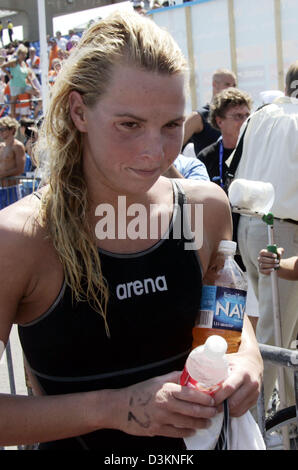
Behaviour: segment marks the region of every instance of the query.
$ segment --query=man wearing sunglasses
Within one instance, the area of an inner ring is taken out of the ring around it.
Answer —
[[[0,147],[0,210],[18,200],[21,196],[20,186],[15,176],[21,175],[24,171],[25,161],[25,150],[23,144],[15,138],[16,133],[19,126],[18,122],[12,118],[7,116],[0,119],[0,140],[1,138]]]
[[[246,93],[235,88],[227,88],[216,95],[214,98],[210,108],[209,121],[212,127],[220,131],[221,135],[217,141],[204,149],[197,156],[205,165],[211,181],[216,183],[223,187],[225,186],[225,180],[228,168],[225,163],[235,148],[236,146],[241,126],[250,115],[252,103],[250,96]]]
[[[219,130],[210,125],[208,118],[211,104],[208,103],[198,110],[191,113],[186,119],[184,129],[184,140],[183,145],[185,146],[189,143],[193,143],[196,156],[198,156],[199,152],[216,141],[220,136]],[[236,76],[233,71],[226,69],[217,69],[212,76],[212,102],[217,94],[223,90],[228,88],[237,86],[237,81]]]

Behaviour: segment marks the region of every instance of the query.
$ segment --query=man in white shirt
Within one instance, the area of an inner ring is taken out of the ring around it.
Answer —
[[[63,50],[65,51],[66,49],[67,39],[63,38],[60,31],[57,31],[56,34],[56,41],[59,49]]]
[[[298,60],[287,70],[285,96],[276,99],[273,103],[262,108],[251,116],[244,139],[242,155],[235,177],[249,180],[271,182],[275,190],[275,198],[271,211],[274,215],[274,233],[276,245],[285,247],[285,257],[297,256],[298,250],[298,185],[297,180],[298,168]],[[239,247],[247,272],[259,301],[259,319],[256,332],[258,342],[275,345],[274,332],[272,292],[270,277],[260,274],[258,267],[258,256],[261,249],[268,244],[267,226],[262,220],[255,217],[241,216],[238,231],[238,239]],[[280,309],[282,330],[282,346],[290,349],[292,341],[296,339],[298,328],[298,281],[290,282],[280,279],[279,286]],[[276,368],[267,366],[264,380],[265,396],[268,400],[273,389],[276,377]],[[291,374],[286,379],[287,397],[290,404],[294,404],[294,391]]]

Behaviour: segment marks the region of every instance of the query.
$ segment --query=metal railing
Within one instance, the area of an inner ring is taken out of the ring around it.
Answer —
[[[298,350],[287,349],[263,344],[259,344],[260,350],[264,363],[269,363],[279,368],[287,368],[292,370],[293,374],[293,379],[295,399],[296,417],[296,425],[298,430]],[[264,387],[262,387],[257,404],[258,424],[264,439],[267,449],[269,444],[267,440],[266,425],[266,414],[264,394]],[[283,447],[286,451],[290,449],[290,443],[287,429],[282,429],[282,437]],[[293,346],[297,347],[297,342],[293,341]],[[276,413],[281,410],[276,410],[275,413]],[[266,367],[264,372],[266,374]]]
[[[12,176],[5,178],[0,178],[0,210],[7,206],[28,195],[37,190],[41,180],[40,177],[35,176],[35,172],[27,172],[24,175]]]
[[[31,106],[31,110],[33,113],[33,110],[37,109],[38,104],[42,102],[42,98],[41,98],[33,96],[28,99],[22,100],[18,99],[14,102],[7,100],[6,102],[0,103],[0,117],[11,114],[9,109],[11,105],[13,105],[24,104],[29,103],[29,111]],[[24,117],[26,116],[22,116],[20,117]]]
[[[17,99],[17,100],[13,102],[11,101],[7,101],[3,103],[0,103],[0,106],[5,106],[13,104],[21,104],[25,103],[38,102],[42,101],[42,98],[37,98],[39,97],[31,96],[33,97],[25,100],[22,99],[22,100]]]

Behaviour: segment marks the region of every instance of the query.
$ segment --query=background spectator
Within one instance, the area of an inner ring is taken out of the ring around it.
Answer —
[[[210,108],[210,103],[208,103],[198,110],[190,114],[185,121],[185,125],[184,146],[190,142],[194,143],[194,148],[196,156],[204,148],[213,143],[220,137],[220,131],[212,127],[208,121],[208,119]],[[226,88],[232,87],[236,87],[236,76],[232,71],[225,69],[219,69],[213,74],[212,81],[212,100],[216,94]]]
[[[69,51],[73,48],[74,44],[78,42],[80,38],[75,34],[73,30],[69,30],[69,39],[66,45],[66,50]]]
[[[55,58],[52,62],[52,67],[48,74],[49,85],[50,83],[51,87],[55,82],[58,75],[61,69],[61,62],[59,58]]]
[[[14,119],[8,116],[0,119],[0,136],[2,141],[0,144],[0,210],[21,198],[21,187],[19,184],[17,179],[10,177],[19,176],[24,172],[25,162],[25,150],[24,146],[15,136],[19,126],[18,122]]]
[[[213,128],[217,129],[222,135],[216,142],[205,148],[198,154],[198,157],[206,166],[210,179],[223,187],[224,187],[228,168],[225,163],[235,148],[236,146],[241,126],[245,120],[249,117],[252,105],[251,97],[246,93],[235,88],[227,88],[215,95],[210,107],[209,118],[209,122]]]
[[[8,33],[9,35],[9,39],[12,44],[13,40],[13,24],[11,20],[9,19],[7,22]]]
[[[2,46],[3,47],[4,47],[3,38],[3,24],[1,20],[0,21],[0,38]]]
[[[62,35],[60,31],[57,31],[56,34],[56,41],[59,49],[63,50],[64,52],[66,49],[67,41]]]
[[[26,94],[37,96],[39,96],[39,91],[33,81],[35,77],[31,69],[28,68],[25,62],[27,55],[28,49],[22,44],[18,47],[16,59],[11,60],[2,65],[2,70],[7,71],[11,75],[10,84],[11,113],[12,117],[16,117],[16,102],[19,95]]]
[[[54,59],[58,58],[58,46],[55,38],[54,37],[50,37],[48,40],[48,43],[50,47],[49,52],[49,70],[53,69],[52,68],[52,63]]]
[[[29,49],[29,57],[26,61],[26,63],[30,69],[31,68],[34,72],[35,74],[40,83],[41,83],[41,78],[40,61],[40,57],[36,54],[36,50],[35,47],[31,46]]]
[[[271,212],[275,215],[274,224],[275,243],[285,248],[285,257],[296,256],[298,251],[297,231],[298,227],[298,214],[297,210],[298,200],[297,180],[298,168],[298,100],[290,95],[295,92],[298,78],[298,61],[291,65],[287,72],[285,96],[277,99],[273,103],[263,107],[251,116],[244,138],[242,155],[235,177],[258,181],[270,182],[275,190],[275,197]],[[265,223],[260,218],[240,216],[238,232],[238,239],[240,252],[248,274],[259,302],[259,318],[256,332],[258,341],[265,344],[275,344],[273,319],[272,290],[270,277],[260,274],[257,260],[261,249],[269,243]],[[279,293],[283,348],[290,348],[292,341],[296,339],[298,326],[297,308],[298,304],[298,283],[279,280],[280,286]],[[273,389],[276,378],[276,369],[268,365],[264,379],[266,401],[268,401]],[[292,375],[286,368],[287,389],[289,405],[294,403]]]

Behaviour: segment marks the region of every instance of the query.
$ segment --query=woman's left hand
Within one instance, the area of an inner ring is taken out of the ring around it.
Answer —
[[[260,354],[248,354],[246,351],[231,354],[227,355],[229,363],[230,369],[229,377],[224,382],[221,387],[214,396],[215,404],[219,406],[226,399],[228,399],[230,414],[231,416],[238,417],[242,415],[253,406],[256,404],[261,388],[263,369],[263,362]]]
[[[216,405],[221,405],[225,399],[228,399],[229,407],[231,416],[238,417],[242,415],[253,406],[256,404],[261,388],[263,373],[263,362],[258,343],[251,324],[247,315],[244,315],[244,319],[240,347],[237,353],[227,355],[230,372],[228,377],[224,382],[221,387],[216,393],[214,397]]]

